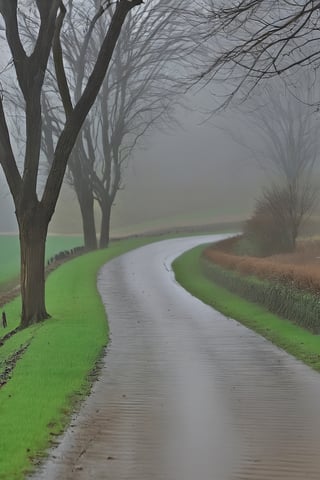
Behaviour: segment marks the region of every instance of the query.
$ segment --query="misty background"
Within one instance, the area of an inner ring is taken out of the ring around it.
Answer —
[[[188,89],[186,94],[181,96],[184,107],[178,106],[174,114],[177,125],[173,122],[161,127],[157,126],[148,130],[128,161],[127,168],[123,169],[122,189],[117,193],[111,214],[111,237],[169,228],[194,225],[206,225],[247,219],[252,213],[256,199],[261,193],[262,187],[268,183],[265,173],[258,165],[257,161],[246,146],[259,150],[259,138],[246,120],[247,112],[228,109],[221,115],[210,115],[215,106],[214,94],[218,96],[227,93],[226,83],[213,80],[200,89],[198,85]],[[51,233],[69,234],[82,232],[80,209],[74,191],[66,183],[63,188],[52,220],[49,227]],[[0,173],[1,201],[0,232],[18,232],[17,224],[14,214],[14,207],[4,177]],[[171,61],[168,68],[169,74],[182,71]],[[165,95],[166,89],[159,90],[159,95]],[[178,98],[185,87],[182,83]],[[98,217],[100,211],[97,205],[96,212]],[[101,222],[97,219],[98,231]],[[196,63],[192,68],[196,70]]]
[[[194,95],[187,94],[186,103],[187,109],[179,108],[175,114],[179,126],[161,131],[152,131],[144,140],[143,144],[129,161],[124,173],[124,187],[118,194],[112,210],[111,235],[115,236],[173,227],[208,224],[243,219],[250,215],[254,202],[263,182],[263,174],[252,159],[248,158],[248,152],[235,141],[232,134],[241,131],[242,135],[251,137],[247,126],[243,124],[242,116],[231,113],[209,118],[204,110],[212,101],[211,90],[202,90]],[[81,221],[79,208],[73,191],[65,184],[50,226],[50,233],[81,233]],[[13,205],[3,177],[1,177],[1,205],[0,232],[17,232],[17,227]],[[228,131],[221,128],[227,121]]]

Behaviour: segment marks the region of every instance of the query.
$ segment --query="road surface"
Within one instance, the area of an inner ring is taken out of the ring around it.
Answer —
[[[109,317],[111,339],[98,382],[56,449],[52,450],[48,460],[34,478],[38,480],[89,480],[303,480],[320,478],[320,376],[256,334],[198,301],[176,284],[170,266],[172,259],[182,252],[205,240],[201,237],[169,240],[146,246],[115,259],[103,267],[99,275],[98,286]]]

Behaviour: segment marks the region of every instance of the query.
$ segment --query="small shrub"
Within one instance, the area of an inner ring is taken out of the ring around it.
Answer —
[[[257,201],[253,215],[246,223],[244,229],[244,236],[252,247],[254,246],[256,255],[261,256],[267,256],[278,253],[291,252],[295,250],[297,236],[303,220],[311,212],[317,198],[316,191],[309,182],[303,182],[302,179],[292,179],[284,185],[273,184],[271,187],[264,189],[261,196]]]

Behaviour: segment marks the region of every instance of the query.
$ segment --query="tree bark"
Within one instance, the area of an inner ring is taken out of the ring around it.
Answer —
[[[49,222],[45,217],[41,211],[39,204],[31,210],[17,215],[19,227],[21,268],[21,290],[22,302],[21,329],[50,317],[46,310],[45,301],[45,250],[47,231]]]
[[[103,207],[101,207],[102,218],[101,219],[101,224],[100,239],[99,246],[101,249],[106,248],[108,247],[110,238],[110,230],[111,210],[111,206],[113,205],[108,203],[107,205],[103,205]]]
[[[84,245],[85,249],[89,251],[97,249],[97,240],[95,224],[94,211],[94,200],[92,191],[89,189],[81,189],[81,191],[77,191],[75,188],[76,191],[81,213],[83,230],[84,240]]]

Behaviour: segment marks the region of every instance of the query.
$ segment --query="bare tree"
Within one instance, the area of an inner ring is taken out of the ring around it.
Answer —
[[[263,88],[259,88],[240,110],[241,120],[248,128],[250,136],[242,134],[240,137],[233,134],[233,138],[248,150],[261,169],[270,176],[286,183],[299,180],[310,181],[314,168],[319,164],[320,142],[318,133],[320,121],[318,109],[314,107],[314,94],[315,86],[310,85],[309,76],[305,74],[303,87],[297,88],[294,95],[284,84],[276,79],[271,81]]]
[[[305,101],[294,97],[283,85],[273,81],[267,88],[258,92],[246,105],[246,114],[243,119],[250,127],[251,139],[254,135],[254,146],[250,148],[251,154],[271,180],[271,186],[266,188],[258,200],[254,215],[247,225],[246,230],[260,237],[259,242],[285,250],[294,250],[300,227],[305,217],[311,213],[316,201],[318,189],[313,180],[314,173],[319,164],[320,144],[318,132],[319,128],[318,112],[312,105],[313,96],[312,89],[308,90],[308,79],[306,75],[304,93]],[[243,138],[241,143],[248,146],[248,139]],[[279,238],[275,239],[276,231]]]
[[[91,124],[91,120],[97,113],[94,105],[84,123],[73,148],[68,161],[67,172],[66,178],[68,183],[73,187],[76,194],[80,209],[82,221],[84,244],[85,249],[89,251],[97,248],[97,242],[94,212],[94,195],[91,174],[93,170],[94,157],[88,155],[85,143],[85,138],[90,134]],[[43,135],[42,148],[45,158],[43,162],[45,169],[50,167],[50,162],[53,157],[54,143],[59,136],[63,126],[61,122],[61,113],[59,108],[50,108],[50,103],[46,92],[43,96]],[[91,148],[91,142],[97,140],[89,138],[90,144],[89,148]]]
[[[320,57],[319,42],[319,9],[320,5],[318,1],[309,0],[289,2],[285,0],[243,0],[235,1],[231,0],[218,2],[211,0],[204,0],[201,12],[191,15],[192,22],[198,26],[200,39],[207,47],[205,54],[199,61],[201,73],[196,75],[196,79],[209,82],[213,79],[224,82],[225,92],[225,100],[219,104],[222,108],[235,99],[242,101],[258,83],[267,78],[297,72],[306,66],[310,69],[316,70],[319,66]]]
[[[139,19],[131,17],[122,33],[113,58],[113,63],[103,85],[99,106],[100,134],[95,134],[91,138],[101,138],[101,143],[94,144],[96,161],[91,176],[93,180],[93,189],[101,211],[100,248],[107,247],[109,240],[111,208],[117,192],[122,186],[123,170],[134,150],[140,144],[147,132],[160,123],[169,125],[174,105],[177,101],[177,93],[174,82],[174,73],[169,71],[171,62],[178,59],[190,41],[175,17],[175,11],[165,8],[165,1],[162,8],[156,12],[151,9]],[[144,29],[143,42],[138,41]],[[158,31],[161,31],[161,36],[155,40]]]
[[[223,82],[216,111],[224,108],[230,104],[242,104],[254,92],[258,85],[267,85],[267,81],[274,77],[280,77],[291,87],[307,67],[316,86],[320,56],[319,51],[320,2],[310,0],[291,2],[284,0],[230,0],[218,2],[211,0],[203,0],[203,10],[192,17],[192,21],[199,29],[201,40],[206,47],[205,54],[199,60],[201,72],[194,75],[194,81],[208,83],[212,81]],[[297,105],[285,106],[279,96],[269,95],[268,100],[270,108],[266,106],[252,115],[252,122],[264,139],[264,145],[260,163],[269,166],[282,179],[273,183],[258,202],[256,214],[267,209],[278,213],[277,221],[287,225],[286,233],[290,232],[290,249],[294,246],[298,229],[303,217],[310,211],[315,201],[316,193],[311,181],[311,176],[319,148],[317,136],[318,125],[314,121],[314,112],[302,112]],[[316,100],[312,103],[317,106],[320,102]],[[286,221],[284,221],[284,211],[286,211]]]
[[[287,252],[291,252],[295,250],[298,233],[304,218],[309,215],[313,208],[317,197],[317,189],[307,184],[290,183],[284,186],[274,184],[264,190],[256,204],[253,216],[245,223],[244,234],[245,238],[251,242],[251,253],[253,248],[254,253],[260,255],[270,255],[276,253]]]
[[[111,208],[118,190],[122,187],[123,170],[133,151],[139,144],[149,130],[159,124],[168,123],[177,97],[174,63],[180,60],[187,48],[190,48],[190,38],[184,24],[178,19],[176,8],[182,3],[177,0],[175,9],[170,8],[171,0],[163,0],[161,4],[154,2],[140,14],[130,15],[122,32],[102,88],[93,109],[87,118],[84,127],[77,140],[68,164],[68,179],[76,191],[82,215],[85,245],[88,249],[96,247],[96,236],[94,222],[93,199],[98,202],[101,212],[100,247],[107,247],[109,240]],[[67,53],[69,72],[74,89],[71,93],[75,98],[86,73],[81,66],[83,62],[81,55],[74,47],[82,33],[73,23],[62,37],[64,48]],[[57,130],[62,116],[58,109],[43,108],[47,135]],[[88,47],[87,57],[96,57],[99,40],[105,27],[101,22],[91,37]],[[45,136],[43,144],[46,151],[53,141]],[[46,152],[47,159],[51,157],[50,152]]]
[[[7,44],[12,56],[14,69],[25,106],[25,148],[23,170],[19,171],[18,163],[13,150],[5,109],[4,99],[0,97],[0,159],[15,205],[19,229],[21,252],[21,283],[22,307],[21,326],[25,327],[48,317],[45,305],[44,259],[47,230],[56,205],[69,157],[83,123],[98,93],[107,70],[124,21],[132,8],[141,4],[142,0],[120,0],[116,3],[113,14],[101,44],[97,58],[91,64],[91,73],[86,83],[81,90],[77,103],[72,104],[63,58],[60,35],[67,10],[61,0],[44,0],[31,2],[30,6],[33,10],[33,16],[38,20],[37,39],[32,45],[24,45],[19,29],[24,3],[17,0],[0,0],[0,13],[3,18]],[[46,180],[41,198],[39,200],[37,190],[42,132],[41,95],[49,57],[52,50],[54,51],[56,75],[65,111],[65,121],[63,129],[55,145],[51,166]],[[106,2],[105,6],[101,6],[87,26],[87,34],[110,4]],[[77,2],[68,2],[68,8],[72,9]],[[86,48],[85,40],[88,35],[84,35],[82,49]],[[87,8],[84,2],[82,8]]]

